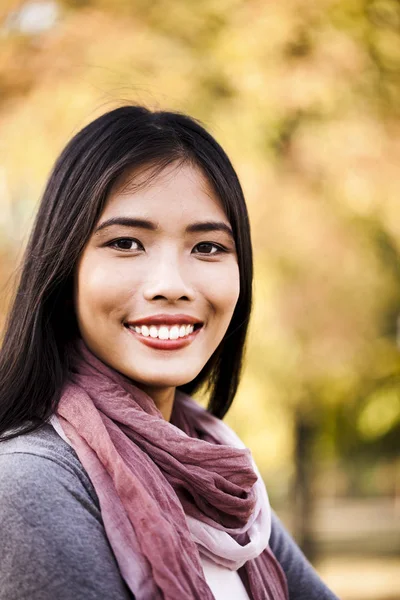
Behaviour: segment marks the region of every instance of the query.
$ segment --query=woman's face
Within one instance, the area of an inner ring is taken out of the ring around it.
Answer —
[[[229,222],[217,198],[199,169],[192,166],[174,164],[164,170],[152,181],[135,189],[129,183],[143,183],[146,179],[146,172],[128,175],[110,194],[103,212],[81,256],[75,275],[75,306],[80,332],[85,343],[101,360],[133,380],[149,394],[184,384],[195,378],[222,340],[230,322],[239,294],[239,273],[235,246]]]

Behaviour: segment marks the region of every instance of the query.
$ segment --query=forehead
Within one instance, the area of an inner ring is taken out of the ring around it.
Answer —
[[[108,198],[102,215],[102,219],[120,215],[138,215],[160,221],[165,219],[179,221],[210,217],[216,217],[228,223],[222,204],[204,174],[198,167],[187,164],[181,165],[174,163],[159,171],[149,168],[138,171],[127,171],[114,187]]]

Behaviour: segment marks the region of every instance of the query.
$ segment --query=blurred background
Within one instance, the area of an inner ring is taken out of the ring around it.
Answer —
[[[395,600],[400,598],[400,163],[400,3],[396,0],[73,0],[15,2],[0,0],[0,330],[18,273],[18,266],[45,182],[55,158],[73,134],[99,114],[125,103],[141,103],[153,108],[181,110],[201,120],[229,153],[243,183],[251,219],[255,258],[255,301],[242,384],[227,420],[250,447],[264,477],[273,506],[328,585],[344,600]]]

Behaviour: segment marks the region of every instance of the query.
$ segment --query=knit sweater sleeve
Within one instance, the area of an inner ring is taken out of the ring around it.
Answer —
[[[74,472],[47,457],[23,452],[0,454],[0,600],[119,600],[127,600],[132,598],[121,577],[93,500]]]
[[[270,540],[270,548],[281,565],[288,581],[289,595],[289,600],[338,600],[337,596],[326,586],[283,525],[274,512],[272,515],[272,530]]]

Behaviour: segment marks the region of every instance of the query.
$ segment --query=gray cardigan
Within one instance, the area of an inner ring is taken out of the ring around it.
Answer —
[[[132,600],[133,596],[123,581],[104,529],[97,495],[87,474],[74,451],[55,431],[51,425],[46,425],[38,431],[0,443],[0,600]],[[270,546],[286,574],[289,586],[290,600],[337,600],[336,596],[325,586],[277,517],[273,514],[273,523]]]

